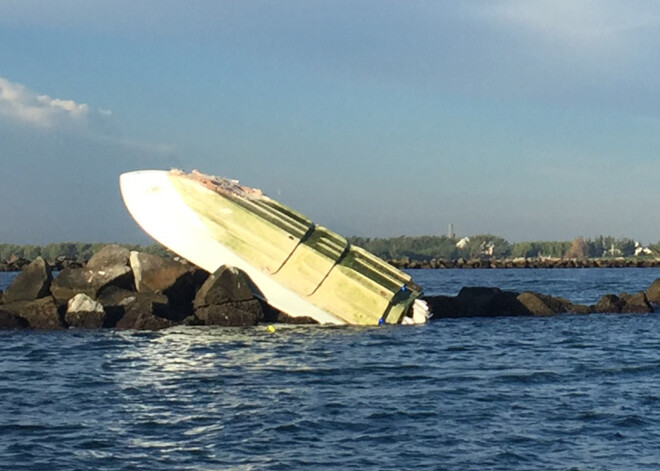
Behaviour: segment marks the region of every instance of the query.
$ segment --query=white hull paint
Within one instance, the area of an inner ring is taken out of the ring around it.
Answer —
[[[185,259],[211,273],[223,265],[233,266],[245,272],[252,280],[271,306],[294,317],[308,316],[323,324],[345,324],[344,321],[312,304],[291,291],[285,288],[264,273],[247,263],[213,237],[206,226],[183,200],[172,184],[166,170],[146,170],[121,174],[120,179],[120,187],[125,204],[130,213],[142,228],[156,240]]]

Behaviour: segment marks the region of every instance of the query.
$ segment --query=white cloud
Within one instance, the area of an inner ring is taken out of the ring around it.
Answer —
[[[113,114],[111,110],[102,108],[92,110],[88,104],[66,99],[54,98],[44,94],[39,94],[18,83],[0,77],[0,118],[4,117],[6,122],[15,125],[28,125],[28,133],[34,137],[33,129],[64,131],[70,140],[84,139],[102,146],[117,149],[117,152],[133,152],[145,159],[159,159],[164,156],[168,158],[175,154],[175,149],[170,144],[156,143],[123,136],[117,128],[117,123],[112,121]]]
[[[89,105],[85,103],[78,103],[72,100],[53,98],[44,94],[38,94],[30,90],[23,85],[0,77],[0,114],[13,120],[22,122],[45,128],[72,122],[84,123],[90,112]],[[108,111],[104,110],[100,115],[107,115]]]

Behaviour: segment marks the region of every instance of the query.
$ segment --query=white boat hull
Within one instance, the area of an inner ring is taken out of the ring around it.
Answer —
[[[245,272],[253,281],[267,302],[273,307],[294,317],[308,316],[323,324],[346,324],[343,320],[323,310],[276,282],[266,274],[247,263],[216,240],[207,227],[184,201],[173,185],[166,170],[146,170],[121,174],[120,179],[120,187],[125,204],[130,213],[140,226],[158,242],[192,263],[212,273],[223,265],[233,266]]]

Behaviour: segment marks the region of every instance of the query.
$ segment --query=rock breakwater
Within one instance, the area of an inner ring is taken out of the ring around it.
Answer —
[[[39,257],[24,267],[4,293],[0,292],[0,328],[64,329],[69,328],[103,328],[156,330],[178,325],[202,325],[247,326],[263,322],[315,323],[311,318],[294,319],[274,309],[253,296],[250,281],[242,272],[230,267],[221,267],[214,273],[210,274],[183,261],[167,259],[145,253],[133,252],[116,245],[109,245],[98,252],[83,266],[69,266],[61,270],[58,276],[53,277],[53,267]]]
[[[660,302],[660,279],[657,279],[647,290],[636,293],[605,294],[593,305],[574,304],[570,301],[563,298],[530,291],[521,292],[503,291],[495,287],[463,287],[457,296],[428,296],[424,298],[428,303],[433,313],[433,319],[472,317],[533,316],[550,316],[562,314],[584,314],[601,313],[624,314],[646,314],[655,312]]]
[[[52,266],[39,257],[25,266],[4,293],[0,292],[0,329],[31,329],[102,328],[156,330],[178,325],[252,326],[262,322],[315,323],[312,318],[293,318],[277,311],[253,295],[255,290],[248,276],[233,268],[224,266],[210,274],[185,262],[133,251],[110,244],[98,252],[85,264],[66,266],[54,278]],[[428,296],[423,298],[429,303],[434,319],[469,317],[532,316],[549,316],[561,314],[621,313],[652,313],[660,303],[660,278],[646,290],[636,293],[604,294],[595,305],[578,305],[565,299],[531,291],[520,292],[504,291],[495,287],[463,287],[456,296]]]

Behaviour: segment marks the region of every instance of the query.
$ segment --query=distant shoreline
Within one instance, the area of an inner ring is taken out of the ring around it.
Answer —
[[[460,259],[454,260],[446,259],[416,260],[402,258],[398,259],[387,259],[388,263],[400,269],[527,269],[531,268],[542,269],[561,269],[572,268],[576,269],[595,268],[660,268],[660,258],[649,259],[631,258],[596,259],[556,259],[552,258],[534,259]]]
[[[400,269],[560,269],[615,268],[660,268],[660,258],[625,258],[603,259],[556,259],[552,258],[530,259],[441,259],[419,260],[404,258],[385,260],[391,265]],[[24,266],[28,265],[32,260],[20,258],[16,259],[0,262],[0,272],[20,272]],[[78,267],[83,266],[85,262],[72,259],[60,258],[54,262],[49,262],[52,270],[58,271],[68,267]]]

